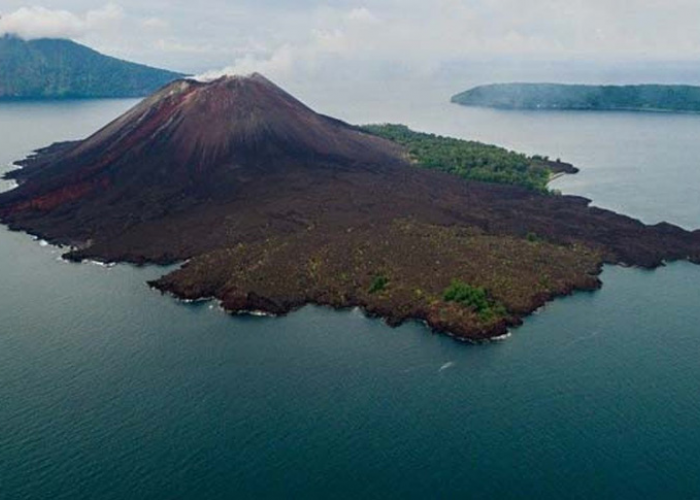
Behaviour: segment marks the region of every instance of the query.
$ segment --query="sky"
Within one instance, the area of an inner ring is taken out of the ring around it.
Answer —
[[[321,75],[382,77],[387,78],[428,77],[471,65],[499,64],[514,67],[558,64],[565,67],[577,64],[611,68],[629,64],[641,69],[650,64],[694,64],[700,57],[700,0],[315,0],[147,0],[122,0],[112,3],[77,0],[47,0],[34,3],[12,0],[2,0],[0,7],[0,33],[12,32],[25,38],[68,37],[113,56],[194,74],[243,73],[259,71],[275,79],[306,78]]]

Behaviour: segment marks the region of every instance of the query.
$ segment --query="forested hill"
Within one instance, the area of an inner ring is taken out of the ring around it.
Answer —
[[[102,98],[111,97],[139,97],[147,95],[173,80],[182,77],[182,74],[124,61],[101,54],[89,48],[69,40],[61,39],[41,39],[26,41],[15,36],[5,35],[0,38],[0,99]]]
[[[493,145],[414,131],[403,125],[397,124],[364,125],[363,130],[397,143],[405,147],[413,164],[420,167],[447,172],[469,180],[516,185],[543,192],[547,191],[547,185],[553,174],[567,173],[573,174],[579,171],[573,165],[558,160],[554,161],[545,156],[528,156]]]
[[[529,109],[610,110],[685,112],[700,112],[700,87],[685,85],[638,85],[616,86],[576,85],[541,83],[514,83],[510,84],[495,84],[476,87],[452,97],[452,102],[470,106],[479,106],[509,109]]]

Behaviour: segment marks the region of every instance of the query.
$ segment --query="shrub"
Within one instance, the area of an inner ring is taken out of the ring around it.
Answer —
[[[386,289],[389,282],[388,278],[385,275],[381,274],[375,276],[372,281],[369,289],[369,293],[372,294],[380,292]]]
[[[456,302],[475,311],[482,320],[490,320],[495,317],[505,315],[506,311],[503,305],[489,298],[488,293],[485,288],[472,286],[460,280],[453,280],[443,293],[443,299],[447,302]]]

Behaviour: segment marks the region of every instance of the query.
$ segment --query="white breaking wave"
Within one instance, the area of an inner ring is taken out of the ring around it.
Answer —
[[[276,317],[276,315],[275,314],[264,311],[258,310],[253,310],[249,311],[240,311],[235,314],[242,315],[247,315],[257,317]]]
[[[95,260],[86,260],[85,263],[105,268],[111,268],[115,266],[116,264],[111,262],[107,263]]]
[[[489,341],[496,342],[503,341],[508,339],[513,336],[512,335],[512,334],[509,330],[507,333],[500,336],[492,337],[494,338],[489,339]]]

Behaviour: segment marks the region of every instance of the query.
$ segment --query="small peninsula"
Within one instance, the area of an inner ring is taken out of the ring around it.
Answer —
[[[185,264],[150,284],[156,289],[185,300],[216,299],[228,312],[283,315],[310,303],[338,308],[358,307],[394,326],[408,320],[423,320],[432,330],[474,342],[501,336],[550,299],[580,290],[594,290],[602,285],[598,277],[604,262],[653,268],[673,259],[700,263],[700,231],[690,232],[666,223],[649,226],[628,217],[591,206],[587,199],[547,191],[546,180],[555,173],[576,171],[572,165],[538,156],[527,156],[495,146],[413,131],[401,125],[354,126],[315,112],[263,76],[256,74],[202,82],[185,79],[172,82],[85,140],[53,144],[19,163],[22,168],[9,173],[20,186],[0,195],[0,219],[12,229],[27,231],[48,241],[71,247],[64,257],[73,260],[94,259],[105,262]]]
[[[451,101],[460,105],[488,107],[504,109],[548,110],[632,111],[671,112],[700,112],[700,87],[687,85],[628,85],[624,86],[604,85],[578,85],[543,83],[508,83],[478,86],[452,97]]]
[[[154,68],[110,57],[67,39],[45,39],[25,40],[13,35],[0,36],[0,100],[34,100],[80,98],[112,98],[143,97],[172,81],[185,76],[180,73]]]

